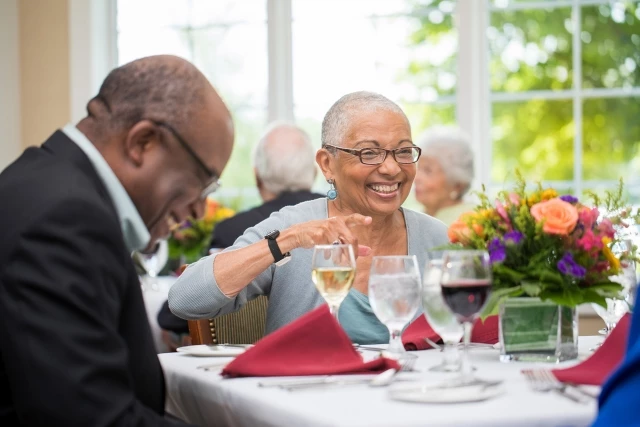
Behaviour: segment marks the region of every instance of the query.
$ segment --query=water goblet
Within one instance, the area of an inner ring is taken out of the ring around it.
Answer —
[[[352,287],[355,276],[356,263],[352,246],[348,244],[334,244],[330,245],[315,245],[312,259],[312,280],[320,293],[327,303],[331,313],[338,322],[338,309]]]
[[[459,383],[464,384],[478,383],[478,379],[474,378],[469,360],[469,347],[473,323],[484,307],[491,292],[492,274],[488,251],[474,250],[453,250],[444,252],[443,261],[443,269],[441,281],[441,291],[444,302],[449,307],[463,327],[464,331],[464,346],[461,369],[461,374]]]
[[[401,338],[401,333],[403,329],[414,317],[420,306],[420,276],[416,256],[375,256],[372,260],[369,281],[369,298],[372,309],[377,318],[389,329],[390,337],[388,350],[391,355],[400,358],[405,351]]]
[[[446,304],[443,299],[440,285],[442,273],[443,263],[442,259],[429,259],[426,263],[423,278],[422,299],[424,314],[430,326],[442,339],[444,343],[443,352],[443,358],[441,363],[430,368],[429,371],[440,372],[458,372],[461,367],[461,361],[458,349],[458,344],[463,336],[463,328],[455,316]]]
[[[136,252],[137,259],[145,271],[145,274],[142,279],[143,283],[144,283],[153,290],[158,290],[158,282],[157,277],[159,273],[166,264],[168,260],[168,245],[166,240],[162,240],[158,242],[156,250],[154,252],[145,254],[146,253]]]

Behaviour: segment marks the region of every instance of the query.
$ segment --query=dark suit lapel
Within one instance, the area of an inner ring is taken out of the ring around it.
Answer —
[[[41,148],[60,158],[64,159],[74,166],[82,171],[86,175],[88,180],[95,186],[98,195],[108,203],[115,215],[118,215],[114,204],[105,186],[90,160],[81,148],[62,131],[58,130],[47,139]]]

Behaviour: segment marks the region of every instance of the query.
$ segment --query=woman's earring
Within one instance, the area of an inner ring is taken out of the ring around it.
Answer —
[[[331,187],[327,192],[327,198],[330,200],[334,200],[337,198],[338,194],[336,189],[335,188],[333,179],[330,179],[326,181],[331,185]]]

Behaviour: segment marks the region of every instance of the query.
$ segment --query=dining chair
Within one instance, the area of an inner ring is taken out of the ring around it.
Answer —
[[[189,330],[192,344],[253,344],[265,335],[266,313],[269,299],[265,296],[260,296],[248,302],[239,310],[235,312],[215,317],[211,319],[193,320],[188,321]]]

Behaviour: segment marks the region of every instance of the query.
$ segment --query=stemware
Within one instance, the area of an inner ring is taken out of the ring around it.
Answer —
[[[443,358],[440,364],[432,367],[428,370],[436,372],[458,372],[461,367],[461,361],[458,349],[458,344],[463,336],[463,328],[447,305],[443,299],[440,285],[443,267],[443,263],[442,259],[429,259],[426,263],[423,278],[422,299],[424,314],[430,326],[442,339],[444,343],[443,352]]]
[[[145,274],[142,278],[143,286],[149,287],[153,290],[158,290],[158,281],[157,277],[159,273],[166,264],[168,260],[168,245],[166,240],[162,240],[158,242],[156,250],[152,253],[145,254],[137,251],[137,259],[145,270]]]
[[[630,311],[630,307],[628,299],[630,293],[630,289],[635,285],[635,266],[630,265],[623,268],[621,274],[609,278],[614,282],[620,283],[623,287],[619,298],[606,298],[607,307],[605,308],[593,302],[592,306],[596,313],[602,318],[605,323],[605,327],[603,331],[606,339],[618,322],[626,313]],[[596,348],[600,345],[599,343]]]
[[[375,256],[372,260],[369,281],[369,298],[372,309],[377,318],[389,329],[390,337],[388,350],[391,354],[400,355],[405,352],[401,339],[401,333],[403,329],[414,317],[420,307],[420,276],[416,256]]]
[[[338,309],[352,287],[355,276],[356,263],[352,246],[348,244],[334,244],[330,245],[315,245],[312,260],[312,279],[318,290],[327,303],[331,313],[338,322]]]
[[[454,250],[445,252],[443,256],[443,269],[441,281],[441,289],[443,300],[455,315],[458,321],[462,323],[464,331],[464,347],[462,361],[460,383],[469,384],[479,381],[473,377],[472,370],[469,360],[469,346],[473,323],[480,313],[486,303],[491,292],[492,275],[489,255],[486,251],[474,250]]]

